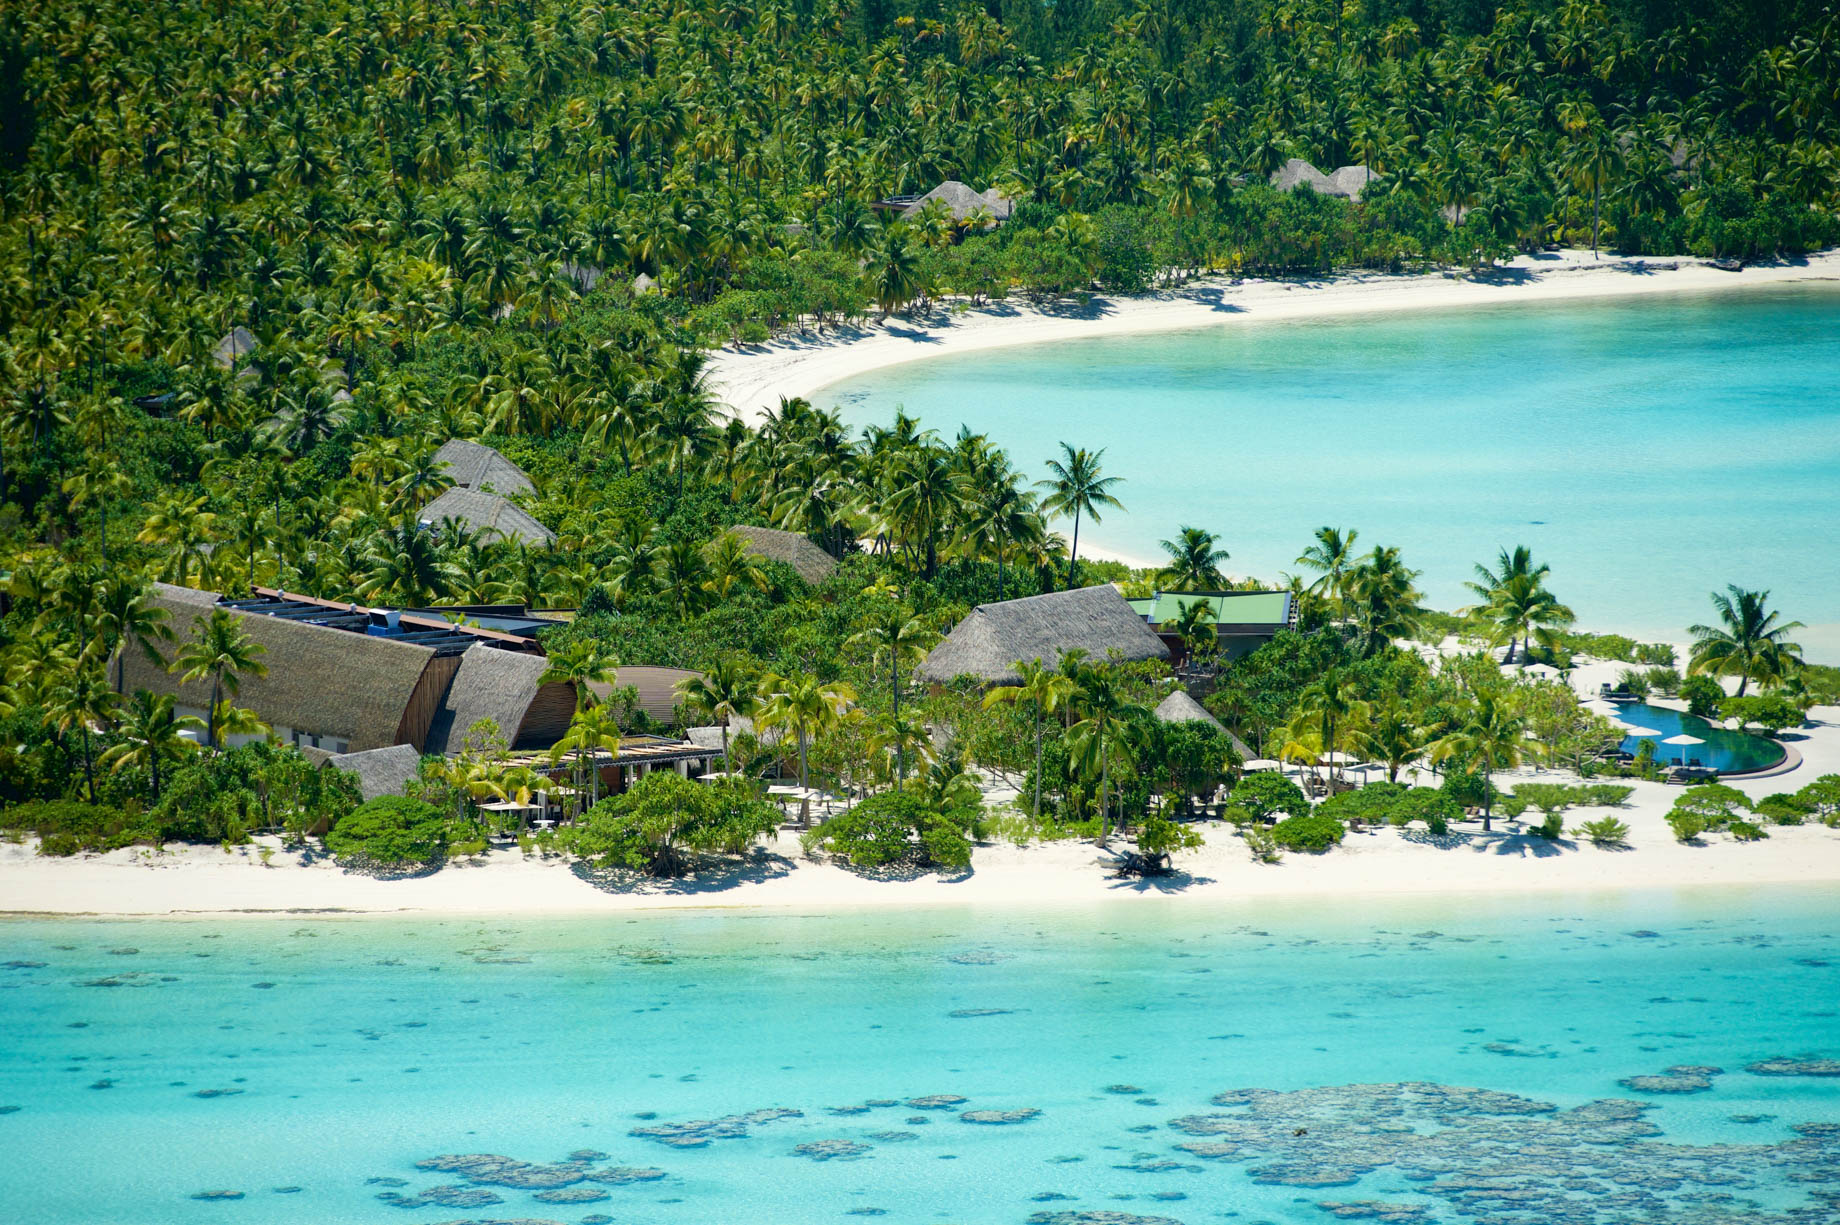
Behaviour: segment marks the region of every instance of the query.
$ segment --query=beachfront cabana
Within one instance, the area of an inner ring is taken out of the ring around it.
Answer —
[[[1385,177],[1363,165],[1342,166],[1326,175],[1306,160],[1292,157],[1270,177],[1271,185],[1280,192],[1288,193],[1300,185],[1306,185],[1321,195],[1357,200],[1370,183]]]
[[[807,584],[818,585],[826,581],[839,565],[834,557],[800,533],[750,525],[738,525],[725,529],[748,541],[748,553],[761,559],[782,562],[790,566]]]
[[[1174,690],[1154,709],[1153,714],[1158,721],[1168,724],[1197,722],[1209,725],[1227,737],[1243,763],[1253,758],[1252,750],[1185,690],[1179,688]]]
[[[539,547],[547,547],[554,543],[554,534],[526,512],[503,497],[454,486],[429,503],[418,514],[418,520],[423,526],[433,528],[450,519],[463,523],[483,538],[522,542]]]
[[[1083,648],[1096,664],[1114,657],[1126,662],[1169,659],[1169,649],[1112,585],[1102,585],[977,606],[938,644],[917,669],[916,676],[922,683],[945,684],[965,675],[990,685],[1019,681],[1017,664],[1039,658],[1046,667],[1055,668],[1066,651]]]
[[[496,449],[468,440],[452,438],[437,450],[435,457],[456,488],[510,497],[520,493],[534,493],[535,487],[530,476]]]

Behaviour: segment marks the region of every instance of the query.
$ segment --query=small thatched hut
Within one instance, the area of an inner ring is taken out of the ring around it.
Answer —
[[[1322,173],[1306,160],[1293,158],[1271,176],[1271,185],[1279,191],[1288,193],[1299,185],[1307,185],[1319,194],[1357,200],[1371,182],[1384,177],[1362,165],[1343,166],[1328,174]]]
[[[1167,647],[1112,585],[1103,585],[978,606],[927,656],[915,674],[924,683],[945,684],[961,676],[971,676],[991,685],[1018,681],[1017,664],[1039,658],[1046,667],[1057,667],[1064,652],[1081,647],[1098,663],[1116,655],[1122,662],[1169,658]]]
[[[755,557],[787,563],[809,584],[817,585],[827,580],[837,567],[837,559],[799,533],[770,528],[747,525],[728,528],[749,542],[749,553]]]
[[[1154,710],[1154,718],[1164,723],[1202,722],[1212,726],[1227,737],[1242,760],[1252,758],[1252,753],[1248,746],[1230,731],[1186,691],[1178,688],[1172,691]]]
[[[436,460],[445,467],[454,487],[477,492],[495,493],[505,497],[534,492],[534,484],[529,475],[495,449],[469,440],[451,439],[436,451]]]
[[[414,745],[400,744],[360,752],[330,755],[326,760],[325,765],[353,774],[357,777],[362,798],[367,801],[381,797],[403,795],[407,783],[417,777],[421,755]]]
[[[445,518],[464,522],[487,539],[498,538],[546,547],[554,542],[554,534],[529,514],[502,497],[456,486],[449,489],[424,507],[417,518],[425,525],[438,526]]]
[[[1002,196],[993,188],[983,193],[977,192],[961,181],[947,180],[902,209],[900,215],[911,219],[936,202],[944,204],[954,221],[962,225],[981,211],[988,217],[990,224],[999,224],[1009,219],[1015,203],[1009,198]]]
[[[234,327],[213,346],[212,361],[221,369],[233,369],[253,353],[257,346],[255,338],[248,329],[239,325]]]

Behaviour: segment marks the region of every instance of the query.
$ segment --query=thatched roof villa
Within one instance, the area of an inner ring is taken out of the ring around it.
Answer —
[[[266,676],[245,676],[235,700],[271,726],[274,737],[357,774],[368,799],[373,788],[401,789],[424,753],[460,753],[469,728],[491,718],[514,752],[545,751],[564,735],[577,705],[574,684],[541,681],[549,665],[539,641],[390,610],[369,609],[260,589],[253,599],[225,600],[215,593],[156,583],[151,603],[165,610],[180,644],[196,637],[197,623],[221,606],[237,618],[241,631],[261,647]],[[691,743],[646,737],[602,763],[605,789],[623,790],[629,769],[640,774],[661,764],[696,772],[718,752]],[[180,713],[204,717],[210,700],[209,681],[187,681],[131,651],[122,661],[126,689],[174,695]],[[643,694],[684,675],[677,669],[632,669]],[[163,652],[168,661],[176,655],[177,643]],[[252,738],[230,737],[232,745]]]
[[[981,212],[988,217],[987,225],[994,226],[1007,221],[1013,212],[1014,200],[1002,195],[994,188],[982,193],[957,180],[946,180],[925,194],[894,196],[875,201],[872,206],[875,210],[911,219],[935,203],[944,205],[954,222],[963,225]]]
[[[1189,694],[1185,689],[1174,689],[1154,710],[1153,715],[1158,721],[1168,724],[1198,722],[1210,725],[1227,737],[1242,760],[1250,759],[1253,755],[1249,747]]]
[[[1293,158],[1271,176],[1271,185],[1279,191],[1288,193],[1300,185],[1307,185],[1319,194],[1355,200],[1359,200],[1363,191],[1373,182],[1385,177],[1363,165],[1343,166],[1326,175],[1304,159]]]
[[[456,488],[510,497],[522,493],[534,493],[535,487],[530,476],[496,449],[469,440],[451,439],[437,450],[435,458],[443,466]]]
[[[1019,681],[1017,664],[1039,658],[1046,667],[1057,667],[1064,652],[1081,647],[1098,663],[1114,656],[1123,662],[1169,658],[1168,648],[1113,586],[1102,585],[977,606],[931,652],[916,671],[916,677],[925,683],[943,684],[968,675],[990,685]]]
[[[418,521],[425,526],[437,528],[444,519],[452,519],[466,524],[484,538],[523,542],[545,548],[554,543],[554,533],[526,512],[503,497],[455,486],[428,503],[418,514]]]
[[[805,582],[816,586],[827,580],[838,566],[837,560],[802,534],[778,529],[748,525],[739,525],[726,529],[748,540],[750,555],[766,560],[783,562],[791,566]]]

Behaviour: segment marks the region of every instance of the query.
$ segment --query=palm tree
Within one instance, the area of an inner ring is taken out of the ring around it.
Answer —
[[[1510,700],[1492,690],[1484,690],[1476,695],[1475,701],[1458,715],[1451,730],[1430,745],[1432,761],[1439,762],[1455,758],[1482,772],[1484,784],[1484,831],[1490,831],[1494,788],[1488,777],[1491,772],[1514,768],[1520,765],[1529,742],[1525,739],[1526,721],[1513,707]]]
[[[1419,572],[1406,568],[1400,560],[1397,548],[1376,546],[1372,553],[1344,577],[1345,598],[1363,654],[1371,656],[1395,639],[1410,637],[1422,623],[1423,611],[1419,603],[1420,596],[1413,583]]]
[[[1220,590],[1226,587],[1228,580],[1218,565],[1230,558],[1227,549],[1216,547],[1218,537],[1198,527],[1183,526],[1176,541],[1163,540],[1159,542],[1170,558],[1170,564],[1157,572],[1157,581],[1167,589],[1177,591]]]
[[[448,556],[448,551],[434,532],[422,529],[414,523],[407,522],[377,533],[366,546],[363,557],[367,570],[355,593],[366,598],[390,598],[411,606],[425,604],[450,594],[464,584],[464,577]]]
[[[182,494],[174,494],[155,508],[136,537],[138,542],[156,545],[166,552],[168,559],[168,576],[180,586],[186,585],[194,562],[202,566],[209,555],[209,546],[214,538],[215,514],[204,509],[208,499],[204,496],[189,498]]]
[[[786,677],[769,672],[760,679],[758,721],[765,726],[792,730],[797,738],[800,768],[800,788],[808,787],[808,745],[813,737],[836,726],[845,710],[856,698],[853,689],[844,682],[825,683],[810,672]]]
[[[118,730],[124,739],[101,754],[100,762],[116,772],[126,769],[145,768],[150,772],[152,801],[157,805],[162,791],[161,763],[181,758],[198,750],[197,742],[182,733],[191,730],[205,730],[206,723],[194,716],[175,716],[175,698],[171,695],[157,695],[146,689],[138,689],[121,717]]]
[[[65,673],[50,693],[50,712],[53,725],[62,733],[77,732],[81,741],[87,796],[91,805],[96,802],[92,749],[92,732],[109,724],[119,699],[107,680],[101,667],[79,657],[75,667]]]
[[[618,661],[613,654],[592,638],[578,637],[549,652],[547,668],[539,677],[538,685],[565,683],[574,687],[577,712],[596,706],[600,701],[591,686],[595,684],[613,685],[616,681]]]
[[[1477,580],[1465,584],[1484,601],[1481,605],[1462,610],[1467,615],[1478,615],[1493,625],[1496,643],[1505,639],[1509,647],[1503,663],[1514,663],[1518,643],[1530,643],[1537,630],[1555,630],[1571,623],[1575,615],[1545,588],[1543,580],[1550,572],[1550,565],[1534,563],[1530,550],[1518,545],[1513,551],[1501,550],[1494,571],[1481,564],[1476,565]]]
[[[619,756],[620,734],[616,713],[608,706],[578,706],[565,733],[550,750],[551,760],[558,761],[572,751],[575,755],[574,775],[578,789],[583,783],[584,767],[590,796],[589,807],[598,801],[599,768],[597,759],[600,752],[606,752],[612,757]]]
[[[1323,671],[1314,681],[1299,692],[1297,700],[1297,713],[1302,718],[1314,720],[1320,730],[1322,748],[1326,755],[1338,752],[1343,741],[1342,734],[1366,718],[1371,705],[1358,697],[1361,688],[1355,678],[1339,667],[1331,666]],[[1337,763],[1331,760],[1331,779],[1337,772]]]
[[[1082,513],[1096,524],[1102,522],[1099,507],[1123,509],[1122,503],[1108,491],[1124,478],[1103,476],[1101,464],[1105,449],[1092,453],[1082,448],[1077,450],[1062,441],[1062,458],[1048,460],[1047,467],[1052,475],[1052,480],[1038,482],[1038,486],[1049,491],[1041,506],[1049,514],[1072,515],[1074,528],[1068,563],[1068,586],[1072,585],[1076,565],[1080,521]]]
[[[872,648],[874,659],[879,660],[885,655],[889,658],[893,704],[892,717],[897,727],[900,723],[901,674],[903,666],[919,662],[938,639],[938,635],[929,629],[903,605],[891,600],[869,614],[869,625],[848,640],[848,645],[866,645]],[[898,783],[905,781],[905,759],[899,741],[895,743]]]
[[[122,692],[125,681],[125,659],[131,648],[139,650],[150,664],[164,669],[166,661],[158,654],[157,643],[172,641],[175,636],[165,609],[150,603],[148,586],[137,578],[126,575],[105,581],[97,598],[97,617],[106,640],[111,644],[116,656],[114,688],[118,694]]]
[[[1792,676],[1802,665],[1800,645],[1786,640],[1787,633],[1804,627],[1800,621],[1778,623],[1779,614],[1767,607],[1768,591],[1748,591],[1729,584],[1726,594],[1713,593],[1711,598],[1722,624],[1716,626],[1696,625],[1689,627],[1694,640],[1689,659],[1688,673],[1739,677],[1737,696],[1743,697],[1751,680],[1766,684]]]
[[[676,685],[676,695],[692,708],[703,712],[718,723],[721,729],[722,756],[725,770],[729,769],[728,746],[728,726],[734,718],[752,718],[758,706],[756,675],[739,656],[728,655],[720,658],[702,674],[685,678]]]
[[[1040,658],[1025,662],[1017,661],[1016,668],[1020,679],[1018,684],[994,686],[986,692],[982,704],[986,709],[1000,703],[1028,703],[1033,715],[1035,752],[1035,780],[1033,814],[1039,817],[1041,810],[1043,732],[1043,718],[1057,710],[1073,696],[1076,688],[1074,679],[1044,667]]]
[[[208,619],[201,616],[194,621],[198,637],[181,645],[171,667],[187,682],[210,678],[211,698],[206,746],[217,749],[218,706],[226,694],[234,696],[240,692],[242,676],[266,677],[268,669],[257,657],[266,653],[266,647],[250,638],[243,630],[237,617],[222,607],[213,610]]]
[[[1354,731],[1353,740],[1362,755],[1372,760],[1386,762],[1388,769],[1388,782],[1397,782],[1400,770],[1425,754],[1430,742],[1417,722],[1413,711],[1395,695],[1372,711],[1366,723]]]
[[[1315,544],[1305,550],[1294,563],[1318,571],[1320,576],[1307,590],[1333,602],[1343,598],[1346,576],[1355,564],[1354,543],[1358,536],[1358,530],[1323,526],[1314,534]]]
[[[1147,712],[1143,708],[1130,702],[1118,691],[1111,672],[1095,669],[1085,680],[1077,699],[1084,716],[1069,729],[1068,744],[1071,756],[1088,775],[1096,771],[1100,780],[1098,845],[1104,847],[1107,843],[1109,825],[1109,781],[1112,764],[1127,761],[1135,725]]]

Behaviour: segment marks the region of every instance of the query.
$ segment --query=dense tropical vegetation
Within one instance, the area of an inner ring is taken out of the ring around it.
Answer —
[[[1013,778],[1025,799],[1008,833],[1107,832],[1123,824],[1173,847],[1163,826],[1233,776],[1238,752],[1217,730],[1149,719],[1166,677],[1074,658],[998,697],[903,688],[917,657],[973,604],[1105,580],[1188,591],[1226,585],[1224,542],[1181,524],[1155,575],[1079,559],[1079,531],[1127,498],[1094,446],[1010,458],[969,428],[944,438],[902,415],[856,436],[831,412],[788,399],[748,425],[723,414],[705,379],[707,347],[963,299],[1138,291],[1205,270],[1285,271],[1481,260],[1558,240],[1640,251],[1766,256],[1834,242],[1840,25],[1817,4],[1224,5],[1191,0],[881,0],[738,4],[320,0],[204,9],[98,0],[0,14],[0,557],[5,569],[0,784],[11,826],[56,836],[59,849],[175,839],[234,842],[263,827],[420,853],[431,817],[399,805],[359,810],[350,779],[313,770],[236,700],[267,665],[228,615],[172,625],[148,601],[152,578],[240,593],[259,585],[370,603],[510,602],[580,610],[546,642],[558,678],[613,681],[622,662],[699,668],[685,711],[755,720],[724,752],[739,769],[891,795],[839,855],[868,863],[892,847],[946,865],[981,827],[964,790],[971,770]],[[1337,754],[1437,767],[1464,805],[1494,811],[1485,773],[1532,750],[1584,764],[1608,735],[1553,685],[1470,660],[1434,672],[1404,643],[1466,628],[1522,663],[1590,651],[1642,663],[1636,643],[1575,635],[1541,565],[1517,550],[1478,570],[1478,604],[1461,618],[1426,610],[1399,550],[1326,527],[1298,560],[1299,629],[1214,675],[1207,706],[1256,752],[1314,764],[1338,788]],[[589,787],[584,856],[668,874],[704,847],[731,851],[762,811],[663,794],[601,800],[581,763],[645,721],[628,704],[584,702],[555,762]],[[450,482],[434,450],[451,438],[485,438],[536,477],[524,507],[557,537],[548,548],[419,520]],[[1763,597],[1734,590],[1689,665],[1806,708],[1835,678],[1803,666]],[[477,802],[527,796],[540,780],[483,727],[467,753],[425,766],[421,803],[451,822],[430,858],[481,841]],[[951,178],[998,190],[1016,209],[1000,229],[934,208],[900,221],[873,203]],[[213,694],[202,721],[123,685],[122,659],[164,651]],[[743,523],[801,532],[844,563],[815,588],[725,530]],[[1360,202],[1268,186],[1290,156],[1372,168]],[[1199,613],[1179,633],[1201,649],[1215,639]]]

